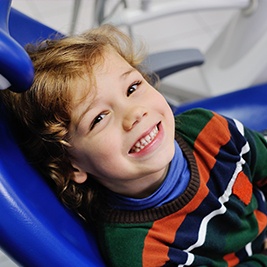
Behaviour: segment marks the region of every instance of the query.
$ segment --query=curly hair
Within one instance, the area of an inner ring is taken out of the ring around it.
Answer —
[[[48,40],[36,45],[28,45],[26,49],[33,63],[35,72],[34,82],[28,91],[21,93],[14,93],[8,90],[1,92],[4,102],[16,119],[16,126],[19,127],[20,143],[29,160],[42,174],[49,181],[53,181],[52,184],[62,202],[68,207],[76,212],[86,220],[92,220],[95,216],[104,197],[101,188],[102,186],[91,178],[81,185],[76,183],[72,180],[74,170],[71,164],[68,148],[70,145],[68,141],[68,132],[71,115],[71,98],[79,80],[86,75],[93,79],[93,67],[102,60],[105,47],[110,46],[118,53],[132,66],[137,69],[149,80],[143,71],[142,63],[145,57],[144,50],[140,49],[136,53],[133,43],[129,37],[111,25],[104,25],[79,35]]]

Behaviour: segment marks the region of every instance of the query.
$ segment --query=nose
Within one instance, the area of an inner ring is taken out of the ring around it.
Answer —
[[[125,131],[129,131],[130,130],[137,124],[147,115],[147,111],[145,107],[141,106],[135,106],[130,108],[129,107],[125,113],[123,120],[123,128]]]

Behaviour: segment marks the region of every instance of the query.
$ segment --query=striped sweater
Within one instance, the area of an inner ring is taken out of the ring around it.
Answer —
[[[265,183],[267,183],[267,145],[263,136],[244,128],[240,122],[223,117],[215,113],[202,109],[195,109],[176,116],[176,139],[184,154],[189,164],[190,172],[190,181],[185,191],[177,198],[159,207],[137,211],[107,210],[105,219],[98,224],[98,237],[100,241],[100,247],[109,267],[135,267],[182,266],[216,266],[220,267],[235,266],[267,266],[267,257],[261,253],[267,224],[267,209],[263,192]]]

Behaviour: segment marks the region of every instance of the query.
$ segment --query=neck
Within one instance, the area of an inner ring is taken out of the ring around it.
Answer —
[[[159,177],[160,178],[155,179],[155,175],[159,175],[157,174],[151,174],[148,176],[132,181],[128,181],[119,187],[115,186],[114,187],[115,190],[111,190],[117,193],[128,197],[135,198],[144,198],[149,196],[157,190],[160,186],[164,180],[168,172],[169,166],[164,169]]]

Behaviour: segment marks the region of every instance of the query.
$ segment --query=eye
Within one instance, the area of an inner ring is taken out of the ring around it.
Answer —
[[[100,114],[96,117],[95,118],[92,123],[90,127],[90,130],[92,130],[96,125],[97,124],[103,120],[106,115],[107,114]]]
[[[128,88],[127,92],[127,96],[131,96],[130,95],[137,90],[138,85],[142,84],[141,83],[141,81],[139,81],[134,83]]]

